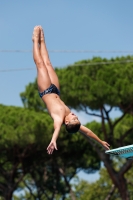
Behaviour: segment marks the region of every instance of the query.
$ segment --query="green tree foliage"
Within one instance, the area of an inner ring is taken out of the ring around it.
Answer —
[[[41,98],[37,98],[39,97],[37,86],[37,84],[36,79],[34,83],[29,83],[26,87],[26,93],[24,92],[21,93],[21,99],[25,108],[34,109],[32,110],[39,111],[44,111],[46,108],[45,104],[42,102]]]
[[[78,110],[82,110],[87,114],[93,116],[99,117],[101,120],[100,129],[98,132],[96,126],[88,125],[95,133],[101,136],[105,140],[110,143],[112,148],[116,148],[122,145],[132,144],[131,136],[133,133],[133,124],[131,123],[132,119],[133,109],[133,57],[128,56],[109,60],[97,57],[90,60],[84,60],[76,63],[72,66],[67,67],[62,69],[56,69],[60,81],[61,89],[61,97],[67,105]],[[104,164],[111,178],[113,183],[118,190],[120,194],[122,199],[129,199],[126,179],[125,174],[132,166],[133,161],[131,160],[125,161],[118,171],[114,169],[113,159],[97,146],[90,140],[88,140],[92,147],[93,147],[91,152],[96,152],[98,157]],[[32,102],[33,96],[36,98],[35,93],[35,88],[37,88],[36,81],[28,86],[27,85],[25,92],[21,93],[21,97],[24,103],[25,107],[32,108],[42,111],[42,101],[41,103],[36,99]],[[112,120],[110,116],[111,112],[114,108],[119,110],[121,112],[121,116],[115,120]],[[38,102],[37,104],[34,102]]]
[[[121,199],[117,189],[116,189],[114,184],[112,184],[112,182],[105,168],[102,168],[99,173],[100,174],[100,178],[96,181],[91,183],[83,180],[81,180],[75,184],[75,197],[76,195],[77,199],[84,200],[88,199],[91,200],[109,200],[119,200]],[[69,198],[67,199],[69,200]]]
[[[30,111],[25,109],[14,107],[9,107],[0,105],[0,148],[1,153],[0,156],[0,195],[5,197],[5,199],[11,199],[13,191],[17,188],[18,184],[23,178],[28,171],[30,165],[33,165],[34,158],[38,159],[37,153],[39,153],[40,149],[44,149],[46,146],[47,140],[50,140],[50,136],[53,130],[53,129],[50,117],[46,113],[40,114],[42,113],[35,113],[34,111]],[[45,133],[46,130],[47,136]]]
[[[88,199],[89,200],[121,200],[120,194],[119,194],[118,190],[112,182],[106,169],[107,168],[101,168],[99,172],[100,177],[99,178],[97,181],[93,182],[92,183],[87,181],[81,180],[78,179],[73,186],[74,187],[74,191],[76,198],[77,199],[84,200]],[[130,169],[126,175],[126,176],[128,183],[128,188],[131,199],[132,199],[133,193],[132,180],[132,169]],[[120,164],[120,160],[119,159],[115,159],[115,166],[116,170],[118,169]],[[71,200],[71,197],[69,197],[65,200]]]
[[[98,57],[94,58],[91,60],[84,60],[76,63],[72,66],[66,67],[68,68],[56,69],[60,81],[61,89],[61,97],[65,102],[69,106],[78,109],[85,111],[84,110],[87,105],[92,110],[99,110],[100,107],[105,104],[111,106],[118,107],[123,110],[130,109],[132,105],[131,103],[133,91],[133,80],[132,76],[133,70],[133,58],[129,56],[125,57],[107,60],[108,59],[102,59]],[[26,88],[25,92],[21,93],[21,98],[24,103],[25,107],[36,109],[42,109],[44,106],[41,100],[39,101],[37,94],[37,86],[36,81],[34,83],[30,83]],[[130,106],[129,109],[125,105]]]
[[[56,151],[53,155],[49,156],[46,151],[47,146],[50,142],[53,131],[53,123],[47,112],[35,112],[37,111],[17,107],[0,105],[0,151],[0,195],[7,200],[11,199],[14,191],[22,188],[27,188],[28,192],[27,194],[27,198],[40,199],[54,199],[54,197],[59,195],[65,198],[68,192],[73,196],[70,181],[80,169],[85,169],[88,173],[100,169],[100,160],[95,151],[91,152],[91,147],[85,139],[79,134],[74,135],[66,133],[65,129],[62,126],[60,137],[58,141],[58,147],[59,151]]]
[[[107,105],[115,107],[119,107],[123,112],[126,108],[126,105],[130,105],[129,109],[131,108],[132,104],[131,104],[133,96],[133,77],[132,79],[133,71],[133,58],[128,56],[129,57],[125,57],[108,60],[99,58],[94,58],[91,60],[85,60],[78,62],[73,65],[59,71],[59,78],[61,86],[61,92],[62,98],[66,103],[68,105],[74,108],[79,109],[84,111],[85,108],[88,107],[92,110],[99,110],[103,105]],[[124,62],[126,61],[131,61],[129,62]]]

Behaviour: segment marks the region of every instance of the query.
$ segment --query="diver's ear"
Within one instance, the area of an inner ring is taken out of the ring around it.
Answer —
[[[69,121],[67,119],[65,122],[65,125],[68,125]]]

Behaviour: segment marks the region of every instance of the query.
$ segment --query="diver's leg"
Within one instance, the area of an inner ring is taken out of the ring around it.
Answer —
[[[51,85],[51,81],[49,76],[48,71],[44,62],[41,56],[40,51],[39,43],[40,37],[40,30],[39,26],[37,26],[34,28],[32,40],[33,42],[33,58],[37,68],[37,82],[39,91],[42,92],[46,89]]]
[[[40,50],[43,61],[48,71],[49,76],[51,81],[54,85],[56,85],[57,88],[60,89],[58,77],[53,67],[52,66],[51,62],[50,61],[50,60],[46,46],[44,35],[42,27],[40,25]]]

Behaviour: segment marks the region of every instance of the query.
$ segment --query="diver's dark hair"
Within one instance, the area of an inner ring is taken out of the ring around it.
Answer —
[[[79,129],[81,124],[80,123],[74,124],[70,123],[66,125],[66,128],[67,132],[71,133],[75,133],[78,132]]]

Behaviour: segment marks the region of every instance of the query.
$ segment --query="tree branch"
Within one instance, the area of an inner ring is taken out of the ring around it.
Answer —
[[[99,110],[101,111],[102,121],[102,128],[104,135],[105,141],[107,141],[107,134],[105,126],[104,116],[102,108]]]
[[[5,189],[6,185],[0,182],[0,188],[3,192]],[[3,185],[4,185],[4,186],[3,187]]]
[[[105,112],[107,112],[107,113],[111,112],[111,111],[113,107],[111,106],[109,110]]]
[[[131,100],[131,102],[125,109],[124,106],[123,107],[122,103],[118,106],[126,113],[133,108],[133,104]],[[132,111],[131,113],[133,114]]]
[[[133,132],[133,127],[131,128],[127,131],[126,132],[125,134],[120,137],[120,141],[121,139],[122,141],[126,138],[125,137],[129,136],[127,135],[131,133],[132,130]]]
[[[133,163],[133,160],[128,160],[121,168],[118,174],[121,176],[123,176],[131,167]]]
[[[106,168],[113,182],[117,187],[119,183],[117,172],[116,172],[114,168],[113,170],[112,164],[112,160],[110,160],[110,156],[105,154],[105,153],[101,151],[102,152],[98,152],[100,159],[103,161],[104,165]]]
[[[103,109],[106,115],[106,118],[108,122],[111,132],[112,132],[113,128],[112,123],[109,116],[109,111],[106,111],[105,107],[103,105]],[[110,112],[112,109],[111,107]]]
[[[0,173],[4,175],[4,177],[7,173],[0,165]]]
[[[118,122],[122,120],[126,114],[126,113],[127,112],[123,113],[123,115],[114,122],[113,127],[115,127],[118,123]]]
[[[64,172],[62,168],[59,168],[59,171],[60,173],[63,177],[67,186],[69,189],[71,197],[72,200],[76,200],[74,193],[68,181],[67,180],[67,179]]]
[[[109,200],[113,194],[116,188],[114,184],[113,184],[109,192],[109,193],[105,199],[105,200]]]
[[[83,112],[84,110],[86,114],[93,116],[100,117],[101,119],[102,116],[97,114],[88,112],[87,107],[88,106],[83,106]],[[105,119],[106,119],[106,118],[105,117]]]
[[[30,188],[26,182],[27,181],[23,181],[23,182],[28,189],[30,193],[31,197],[32,195],[36,200],[36,196],[32,193],[32,189]]]

